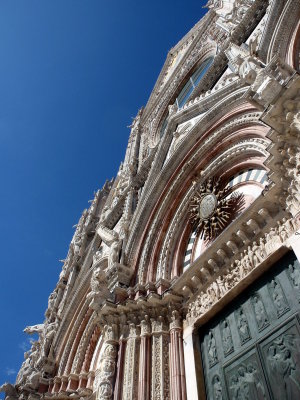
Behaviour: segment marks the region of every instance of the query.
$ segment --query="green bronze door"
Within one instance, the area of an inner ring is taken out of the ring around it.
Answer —
[[[200,329],[201,348],[207,400],[295,400],[300,399],[300,296],[300,266],[294,254],[290,252],[271,267],[270,271],[244,293],[206,327]]]

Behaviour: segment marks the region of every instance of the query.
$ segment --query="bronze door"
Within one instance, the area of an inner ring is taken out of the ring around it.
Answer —
[[[200,329],[201,350],[205,381],[207,400],[293,400],[300,399],[300,266],[293,252],[289,253],[272,266],[268,272],[238,298],[216,318],[206,326]]]

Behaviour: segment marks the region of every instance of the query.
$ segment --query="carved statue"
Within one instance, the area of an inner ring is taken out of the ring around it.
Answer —
[[[217,375],[216,374],[213,378],[212,382],[213,390],[213,394],[214,400],[223,400],[222,387],[221,381],[219,376]]]
[[[240,391],[239,380],[237,376],[238,375],[232,375],[230,382],[230,388],[229,386],[232,395],[232,399],[234,400],[238,400],[243,398],[240,395]]]
[[[266,399],[264,386],[263,385],[260,379],[259,374],[256,367],[255,367],[253,363],[249,363],[246,368],[246,371],[244,375],[244,389],[246,389],[246,394],[247,392],[248,397],[244,397],[250,400],[262,400]]]
[[[97,399],[98,400],[110,399],[112,394],[112,388],[110,382],[106,381],[103,382],[102,381],[99,387]]]
[[[106,376],[107,377],[109,377],[113,375],[115,370],[115,362],[109,359],[104,359],[102,363],[102,374]]]
[[[113,242],[110,248],[109,258],[108,265],[108,269],[109,269],[113,268],[115,264],[119,262],[121,246],[122,245],[122,241],[120,240]]]
[[[216,342],[212,331],[210,331],[208,337],[208,353],[209,365],[212,366],[218,361],[217,351],[216,346]]]
[[[51,356],[52,357],[53,355],[51,349],[52,351],[52,343],[56,333],[59,325],[58,321],[55,321],[55,322],[48,324],[45,325],[44,341],[43,346],[43,353],[45,357]]]
[[[120,256],[120,252],[122,245],[122,241],[120,238],[118,233],[105,227],[102,223],[98,227],[97,232],[100,237],[105,244],[110,247],[109,257],[108,264],[108,269],[111,269],[115,264],[119,262]]]
[[[300,272],[299,268],[296,267],[291,264],[290,264],[288,268],[289,268],[289,274],[292,282],[295,288],[299,290],[300,288]]]
[[[249,340],[251,337],[248,322],[242,308],[240,308],[238,312],[237,320],[237,324],[239,332],[240,337],[242,344]]]
[[[74,257],[77,262],[80,256],[81,247],[83,242],[83,234],[77,233],[74,238],[73,247],[74,245]]]
[[[40,324],[33,326],[29,326],[24,329],[24,332],[28,334],[38,333],[41,345],[42,350],[42,354],[44,357],[53,356],[51,351],[52,349],[51,348],[52,342],[57,331],[59,324],[58,320],[55,321],[51,323],[50,323],[46,321],[44,324]]]
[[[299,339],[296,339],[294,334],[286,334],[280,336],[272,342],[268,349],[267,358],[268,375],[273,387],[276,388],[276,393],[280,399],[286,399],[291,400],[300,398],[300,372],[299,359],[300,355],[299,348]]]
[[[111,358],[115,358],[116,356],[116,348],[115,346],[111,344],[107,344],[104,350],[104,356],[111,357]]]
[[[258,329],[260,330],[264,329],[268,324],[269,326],[269,321],[267,316],[265,310],[264,306],[258,294],[253,297],[253,303],[254,311],[256,319],[258,325]]]
[[[226,355],[233,351],[233,344],[231,332],[230,328],[227,321],[225,320],[223,323],[222,335],[222,339],[224,354]]]
[[[281,316],[285,311],[289,309],[289,307],[287,303],[281,287],[279,283],[278,283],[273,279],[269,285],[270,290],[272,295],[272,297],[275,307],[276,307],[278,316]]]
[[[264,260],[264,256],[260,245],[259,247],[256,242],[253,242],[253,248],[252,246],[253,254],[253,260],[254,266],[256,266]]]
[[[258,73],[260,71],[261,67],[259,62],[253,57],[249,57],[243,61],[239,68],[238,72],[242,80],[243,79],[247,84],[251,84],[250,85],[254,83]]]
[[[38,325],[28,326],[24,329],[24,332],[30,335],[35,333],[40,334],[43,332],[44,328],[44,324],[36,324]]]
[[[48,318],[50,318],[51,314],[55,313],[55,309],[56,303],[58,298],[57,289],[53,291],[49,297],[48,302],[48,307],[45,313],[45,316]]]
[[[6,396],[5,399],[6,400],[18,400],[18,394],[16,389],[15,386],[14,386],[9,383],[5,383],[1,386],[0,387],[0,392],[4,392]]]

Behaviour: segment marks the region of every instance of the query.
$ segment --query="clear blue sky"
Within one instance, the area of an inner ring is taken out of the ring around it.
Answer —
[[[58,260],[65,258],[73,232],[72,226],[78,221],[82,211],[93,197],[93,192],[102,186],[106,179],[114,176],[124,155],[129,133],[127,128],[140,107],[145,105],[169,50],[189,31],[205,12],[202,7],[206,1],[186,0],[154,0],[150,1],[122,0],[105,1],[101,0],[0,0],[0,116],[1,226],[0,236],[1,250],[0,328],[0,384],[7,380],[13,383],[28,346],[28,338],[22,331],[25,326],[43,322],[48,296],[56,284],[61,266]]]

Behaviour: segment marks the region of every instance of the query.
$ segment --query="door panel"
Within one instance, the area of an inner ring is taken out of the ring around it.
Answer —
[[[212,400],[287,400],[300,399],[300,328],[299,323],[300,301],[300,266],[293,252],[290,252],[271,267],[270,271],[262,277],[239,297],[216,318],[204,327],[199,330],[202,358],[205,380],[207,399]]]

